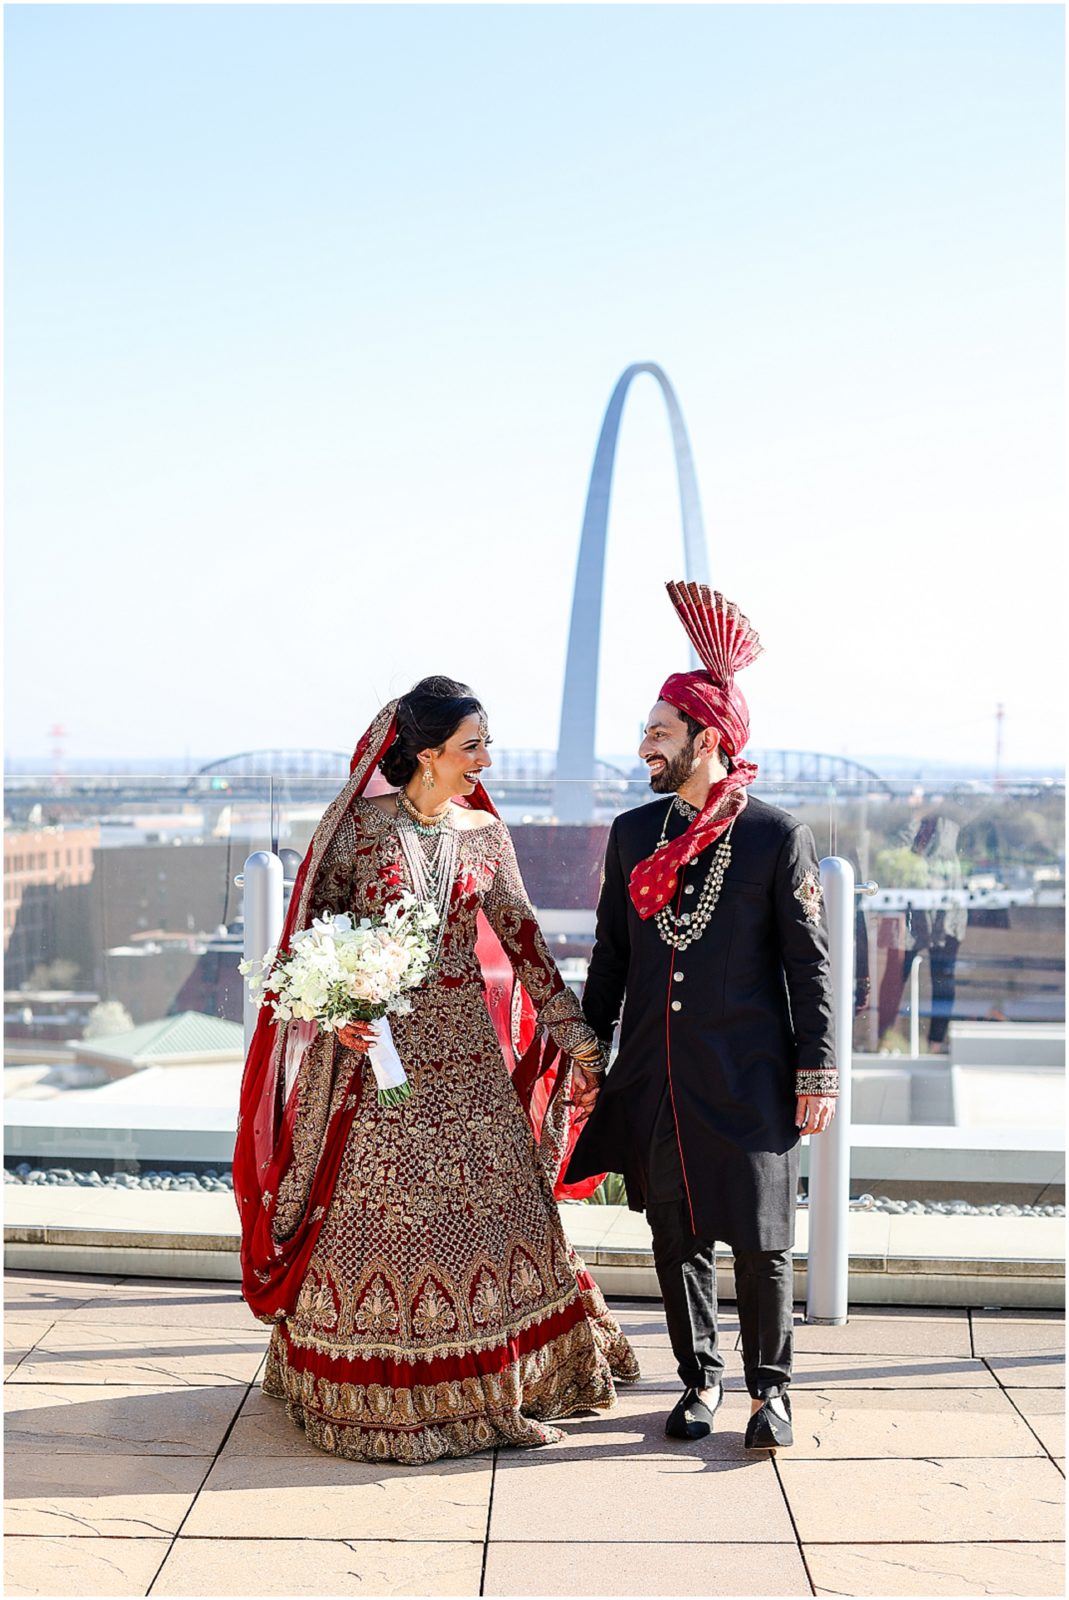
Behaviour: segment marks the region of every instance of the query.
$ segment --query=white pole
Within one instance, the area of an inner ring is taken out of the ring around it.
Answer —
[[[924,956],[924,951],[917,951],[914,955],[910,972],[910,1056],[916,1059],[920,1054],[920,971]]]
[[[831,1128],[811,1139],[809,1157],[809,1221],[806,1322],[837,1325],[847,1322],[848,1294],[848,1240],[850,1140],[850,1106],[854,983],[855,904],[853,866],[843,858],[829,857],[821,860],[820,868],[828,926],[836,1061],[839,1077],[839,1093]]]
[[[281,936],[283,921],[283,864],[278,855],[267,851],[256,851],[246,859],[243,874],[234,880],[243,889],[244,951],[245,960],[259,961]],[[246,1054],[250,1046],[257,1019],[257,1008],[251,1003],[247,979],[244,986],[244,1005],[243,1012]]]

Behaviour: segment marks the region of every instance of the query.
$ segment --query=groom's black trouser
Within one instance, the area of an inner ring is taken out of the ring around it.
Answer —
[[[653,1237],[654,1260],[663,1299],[670,1340],[682,1382],[689,1388],[704,1389],[721,1382],[724,1364],[718,1341],[715,1241],[699,1239],[692,1230],[674,1118],[666,1094],[650,1145],[646,1211]],[[793,1272],[790,1252],[734,1251],[736,1295],[746,1381],[749,1394],[757,1399],[782,1394],[790,1383],[793,1343]]]

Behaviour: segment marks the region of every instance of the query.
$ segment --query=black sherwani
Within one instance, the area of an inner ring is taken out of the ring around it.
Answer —
[[[682,953],[663,942],[653,919],[640,920],[627,891],[631,869],[654,852],[672,796],[619,815],[610,830],[594,948],[582,1001],[585,1015],[602,1040],[611,1039],[623,1003],[619,1052],[568,1167],[567,1182],[608,1170],[622,1172],[631,1209],[645,1209],[651,1139],[665,1098],[674,1111],[693,1232],[741,1251],[783,1251],[793,1244],[799,1137],[794,1118],[797,1093],[835,1093],[836,1080],[826,932],[819,892],[819,869],[811,830],[784,811],[751,797],[732,828],[731,857],[718,903],[704,934]],[[713,855],[708,848],[682,872],[675,907],[695,906]],[[667,838],[676,838],[687,825],[677,810],[669,818]]]

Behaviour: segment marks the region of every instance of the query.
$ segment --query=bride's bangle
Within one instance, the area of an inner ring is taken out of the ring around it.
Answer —
[[[572,1053],[572,1060],[586,1072],[596,1075],[603,1073],[606,1069],[608,1052],[605,1046],[598,1040],[592,1043],[580,1046]]]

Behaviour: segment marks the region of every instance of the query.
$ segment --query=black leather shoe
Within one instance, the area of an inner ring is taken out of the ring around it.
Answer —
[[[785,1393],[780,1398],[787,1413],[786,1419],[778,1415],[772,1408],[771,1400],[767,1400],[750,1418],[745,1433],[745,1448],[775,1450],[793,1445],[793,1433],[791,1423],[791,1404],[789,1396]]]
[[[668,1417],[665,1427],[667,1437],[692,1441],[706,1437],[712,1433],[714,1415],[722,1402],[723,1393],[722,1384],[717,1384],[715,1390],[715,1400],[710,1408],[699,1397],[696,1389],[688,1388]]]

